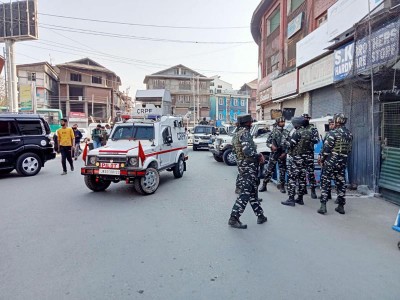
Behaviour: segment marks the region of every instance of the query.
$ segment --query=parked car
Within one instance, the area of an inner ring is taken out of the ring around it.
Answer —
[[[49,125],[43,118],[38,115],[28,114],[0,114],[0,174],[7,174],[11,172],[15,169],[21,176],[33,176],[39,173],[42,167],[44,167],[46,161],[56,158],[53,146],[50,140],[50,135],[51,131]]]
[[[200,148],[204,148],[208,149],[210,141],[214,138],[216,134],[216,131],[215,127],[207,125],[199,125],[194,128],[193,147],[193,151],[197,151]]]

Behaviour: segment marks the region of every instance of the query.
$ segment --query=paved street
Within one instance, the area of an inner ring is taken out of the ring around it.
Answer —
[[[105,192],[95,193],[86,188],[78,169],[63,176],[59,157],[48,163],[38,176],[30,178],[18,177],[15,172],[0,179],[0,299],[321,299],[400,299],[400,253],[397,246],[400,235],[390,229],[399,208],[382,200],[371,198],[349,198],[345,216],[337,214],[332,203],[328,203],[328,215],[317,215],[318,201],[306,196],[304,207],[285,207],[279,203],[286,198],[272,184],[269,191],[261,194],[268,222],[262,225],[256,225],[256,219],[249,206],[241,220],[249,225],[247,230],[236,230],[226,225],[235,198],[234,187],[236,168],[215,161],[208,151],[193,152],[189,150],[188,169],[182,179],[175,179],[171,173],[162,172],[160,188],[153,196],[139,196],[132,187],[124,183],[114,184]]]

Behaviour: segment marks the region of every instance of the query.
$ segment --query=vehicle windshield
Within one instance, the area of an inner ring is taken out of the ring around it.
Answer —
[[[154,127],[152,126],[136,126],[130,125],[128,126],[120,126],[114,130],[111,139],[115,141],[116,140],[150,140],[154,139]]]
[[[196,128],[195,126],[194,133],[197,134],[212,134],[212,127],[205,127],[197,126]]]

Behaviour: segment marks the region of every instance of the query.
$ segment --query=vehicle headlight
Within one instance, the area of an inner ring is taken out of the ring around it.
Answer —
[[[91,158],[90,156],[88,160],[91,165],[95,165],[96,163],[96,157],[95,156],[91,156]]]
[[[132,157],[128,159],[130,160],[128,161],[131,166],[138,166],[138,158],[136,157]]]

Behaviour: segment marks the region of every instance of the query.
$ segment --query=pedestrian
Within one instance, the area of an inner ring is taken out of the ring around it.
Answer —
[[[238,117],[239,127],[236,138],[233,142],[232,146],[235,148],[235,152],[237,156],[239,175],[242,181],[240,193],[232,209],[228,224],[232,227],[242,229],[246,229],[248,225],[240,223],[240,218],[248,202],[249,202],[257,218],[257,224],[261,224],[267,221],[267,217],[265,217],[258,198],[258,186],[259,182],[258,175],[258,165],[264,162],[264,157],[257,152],[256,146],[250,133],[250,128],[252,123],[252,119],[250,115],[242,115]]]
[[[111,128],[109,124],[106,124],[105,126],[105,130],[107,134],[107,136],[110,136],[112,128]]]
[[[102,124],[98,124],[92,131],[91,135],[93,143],[93,149],[101,147],[102,134],[101,125]]]
[[[322,189],[321,198],[321,206],[317,213],[323,214],[327,213],[326,204],[328,200],[328,191],[329,193],[332,178],[334,179],[338,194],[337,200],[338,205],[334,210],[341,214],[345,214],[344,206],[346,205],[345,196],[346,188],[345,173],[348,157],[352,149],[352,142],[353,138],[352,134],[345,126],[347,119],[343,113],[341,113],[334,116],[335,129],[330,132],[326,138],[323,146],[322,155],[319,161],[323,169],[323,175],[321,179],[321,185]]]
[[[289,206],[295,206],[295,204],[304,205],[303,196],[306,189],[306,182],[305,173],[307,154],[307,150],[312,142],[312,138],[311,131],[305,129],[306,124],[303,116],[292,118],[292,125],[294,126],[295,130],[288,140],[287,142],[288,162],[289,169],[288,172],[288,192],[289,198],[285,201],[281,202],[281,204]],[[296,190],[297,185],[298,187],[298,198],[295,200]]]
[[[309,131],[311,131],[312,137],[312,142],[306,150],[306,162],[305,160],[306,168],[306,172],[308,179],[309,185],[310,183],[311,197],[313,199],[317,199],[316,190],[315,168],[314,157],[314,145],[319,143],[320,140],[318,131],[316,127],[308,122],[312,119],[310,115],[306,113],[307,114],[303,114],[304,120],[305,118],[305,129]],[[307,189],[306,187],[305,194],[307,194]]]
[[[67,119],[61,119],[61,126],[62,126],[57,132],[59,148],[58,152],[60,152],[62,157],[62,165],[63,171],[61,175],[66,175],[67,173],[66,161],[67,159],[70,165],[71,171],[74,171],[74,167],[72,157],[72,149],[74,149],[75,143],[75,136],[72,128],[67,127]]]
[[[105,146],[107,142],[108,137],[107,132],[105,126],[101,126],[101,146]]]
[[[268,147],[273,151],[270,154],[266,173],[261,187],[258,192],[263,192],[267,190],[267,184],[271,179],[278,162],[279,172],[279,177],[278,186],[281,192],[282,193],[286,193],[285,187],[286,177],[286,154],[285,150],[286,142],[285,142],[289,134],[289,132],[284,128],[285,124],[285,120],[284,117],[280,117],[275,120],[274,128],[271,133],[268,137],[266,142]]]
[[[79,156],[81,151],[80,146],[80,142],[83,136],[81,132],[78,128],[78,126],[79,125],[75,124],[72,126],[73,132],[74,130],[75,140],[75,146],[73,150],[73,157],[76,161]]]

